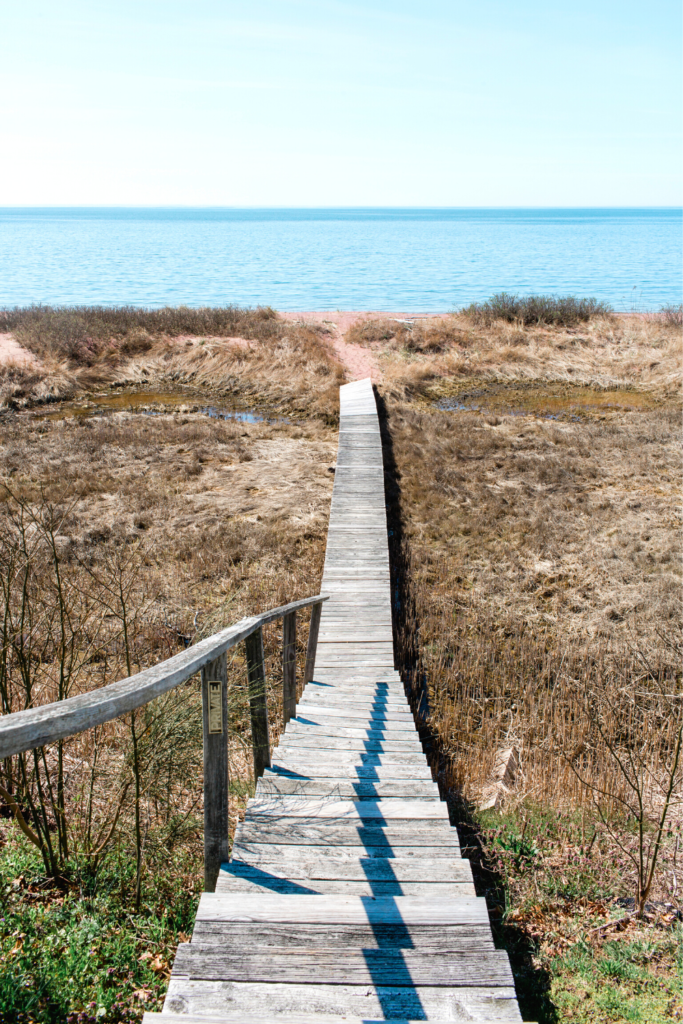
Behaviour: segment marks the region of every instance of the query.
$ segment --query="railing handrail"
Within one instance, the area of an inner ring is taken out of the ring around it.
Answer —
[[[184,682],[209,662],[213,661],[267,623],[303,608],[327,601],[330,595],[319,594],[265,612],[255,616],[247,617],[174,656],[138,673],[89,692],[48,704],[0,716],[0,759],[60,740],[105,723],[140,707]]]

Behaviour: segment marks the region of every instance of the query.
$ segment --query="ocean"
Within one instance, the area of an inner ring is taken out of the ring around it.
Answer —
[[[36,303],[65,305],[92,304],[158,307],[166,305],[269,305],[281,310],[403,310],[417,313],[449,311],[501,291],[594,297],[622,311],[650,311],[681,300],[681,209],[419,209],[43,208],[38,209],[0,208],[0,308]]]

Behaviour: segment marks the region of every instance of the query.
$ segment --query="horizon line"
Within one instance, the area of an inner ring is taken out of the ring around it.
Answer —
[[[290,205],[234,205],[212,204],[161,204],[123,203],[111,204],[110,203],[79,205],[72,204],[0,205],[0,210],[90,210],[111,209],[204,210],[231,210],[238,211],[261,210],[462,210],[641,210],[654,210],[683,211],[683,205],[649,205],[645,204],[619,205],[550,205],[466,205],[462,206],[430,205],[316,205],[312,206]]]

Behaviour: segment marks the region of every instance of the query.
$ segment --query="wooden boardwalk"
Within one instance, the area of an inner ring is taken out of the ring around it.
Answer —
[[[484,899],[475,897],[469,861],[460,858],[457,835],[431,776],[393,659],[389,566],[381,442],[374,396],[369,379],[342,387],[339,445],[322,590],[333,596],[323,607],[314,681],[308,684],[236,833],[231,862],[222,867],[215,892],[202,895],[191,943],[179,946],[162,1015],[146,1014],[147,1024],[190,1024],[192,1020],[293,1024],[384,1021],[521,1021],[507,954],[494,948]]]

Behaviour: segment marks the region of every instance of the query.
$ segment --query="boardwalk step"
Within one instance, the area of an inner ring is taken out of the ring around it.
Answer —
[[[250,854],[242,853],[239,859],[234,856],[230,863],[221,865],[221,874],[240,875],[244,877],[257,876],[261,869],[280,877],[320,879],[424,881],[427,877],[430,881],[448,881],[471,882],[472,874],[469,860],[456,858],[446,861],[421,858],[419,863],[413,858],[384,859],[355,857],[337,861],[324,857],[299,853],[295,856],[283,857],[279,854]]]
[[[294,923],[383,924],[423,925],[489,923],[485,899],[478,897],[443,900],[437,898],[397,897],[369,901],[359,897],[317,896],[302,896],[298,898],[274,895],[239,896],[205,893],[201,896],[196,920],[208,920]]]
[[[265,924],[257,923],[231,922],[228,931],[221,921],[198,921],[191,940],[205,946],[210,944],[243,949],[251,947],[296,948],[302,951],[312,948],[345,951],[352,949],[417,949],[447,954],[475,949],[487,950],[494,948],[488,923],[440,927],[396,925],[354,925],[298,923],[294,924],[280,923]]]
[[[397,797],[402,798],[440,799],[437,785],[433,782],[407,780],[401,781],[356,781],[335,779],[295,779],[274,777],[270,775],[259,780],[256,791],[257,795],[295,795],[308,796],[335,795],[339,798],[356,799]]]
[[[271,773],[280,777],[295,778],[331,778],[359,780],[396,781],[411,779],[418,781],[432,781],[431,772],[425,762],[419,769],[412,766],[379,764],[357,764],[352,758],[346,763],[339,761],[333,763],[321,764],[319,758],[305,760],[303,751],[295,757],[292,753],[289,757],[274,757],[271,769],[267,770],[266,776]]]
[[[308,879],[278,878],[265,871],[260,873],[260,877],[244,877],[224,875],[220,877],[216,887],[216,893],[243,893],[256,894],[277,893],[285,895],[329,895],[358,896],[371,899],[379,897],[402,896],[436,896],[447,898],[476,895],[473,883],[461,882],[452,882],[352,881],[329,879]]]
[[[183,1014],[146,1012],[143,1016],[142,1024],[418,1024],[417,1019],[397,1018],[367,1018],[333,1015],[287,1014],[286,1018],[280,1015],[274,1016],[249,1016],[239,1012],[234,1014],[217,1016],[209,1016],[193,1014]],[[440,1020],[431,1017],[432,1024],[453,1024],[452,1018]],[[479,1019],[476,1024],[496,1024],[492,1019]]]
[[[242,856],[242,851],[252,849],[259,845],[264,850],[287,849],[333,858],[378,858],[382,859],[411,858],[418,860],[425,858],[450,860],[461,856],[457,843],[446,843],[438,845],[390,846],[386,845],[374,846],[359,842],[346,844],[338,843],[333,845],[315,844],[314,837],[310,843],[287,843],[282,836],[267,836],[260,842],[248,837],[236,840],[233,846],[234,856]]]
[[[280,864],[300,864],[336,861],[362,861],[364,865],[373,860],[408,863],[413,861],[442,863],[460,859],[458,846],[418,847],[419,854],[406,852],[414,848],[399,847],[395,850],[375,849],[371,852],[360,851],[355,847],[334,846],[330,847],[307,845],[292,845],[272,843],[256,843],[236,839],[233,845],[232,855],[235,860],[250,861],[256,863],[274,861]],[[461,862],[469,866],[468,859]],[[371,871],[366,865],[365,870]]]
[[[427,986],[490,987],[513,986],[513,979],[506,952],[494,950],[448,954],[407,950],[348,950],[342,958],[337,950],[307,950],[305,955],[295,948],[276,951],[271,948],[252,950],[221,949],[213,945],[202,946],[193,942],[178,945],[173,975],[190,979],[253,982],[285,982],[289,984],[348,985],[374,985],[402,987]]]
[[[223,1014],[227,1011],[237,1011],[239,1021],[246,1015],[256,1016],[262,1021],[270,1016],[286,1021],[289,1015],[314,1012],[322,1020],[343,1008],[347,1016],[355,1016],[366,1022],[370,1019],[441,1020],[454,1021],[521,1021],[513,986],[498,987],[386,986],[371,984],[360,985],[290,984],[278,982],[261,983],[214,980],[206,981],[171,977],[165,1002],[167,1012],[211,1014]]]
[[[405,737],[396,738],[396,733],[386,736],[381,733],[370,734],[365,737],[337,737],[324,735],[318,736],[314,733],[293,733],[289,737],[286,733],[277,749],[280,754],[308,758],[315,755],[315,751],[325,750],[335,754],[390,754],[415,755],[425,765],[423,750],[418,740]]]
[[[435,819],[448,820],[447,806],[442,801],[410,800],[394,798],[360,801],[348,801],[322,797],[311,799],[295,796],[279,796],[256,798],[249,801],[245,820],[263,816],[296,817],[326,819],[334,819],[339,822],[346,820],[371,819],[390,821],[394,819],[427,821]]]
[[[423,755],[422,744],[415,733],[383,726],[368,725],[366,729],[340,728],[335,732],[332,726],[315,726],[309,723],[298,723],[297,728],[286,731],[281,740],[281,746],[292,744],[307,744],[310,740],[318,741],[321,745],[334,746],[339,745],[340,749],[364,749],[363,745],[367,742],[376,742],[399,743],[403,745],[399,749],[409,750]]]

